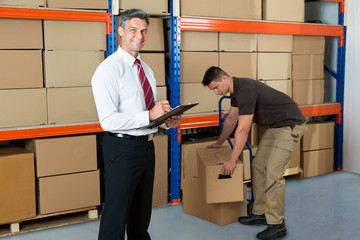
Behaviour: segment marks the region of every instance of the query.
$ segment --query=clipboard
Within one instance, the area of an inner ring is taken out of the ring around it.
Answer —
[[[197,105],[199,104],[197,103],[189,103],[187,104],[183,104],[176,107],[170,111],[164,114],[158,118],[154,120],[150,121],[150,123],[146,126],[140,128],[149,128],[156,127],[164,123],[166,119],[167,119],[173,116],[179,115],[192,108]]]

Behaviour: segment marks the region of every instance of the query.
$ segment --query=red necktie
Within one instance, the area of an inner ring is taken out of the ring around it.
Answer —
[[[146,77],[140,61],[141,60],[137,59],[135,61],[136,66],[137,65],[139,76],[143,90],[145,101],[146,106],[147,110],[151,110],[154,106],[155,105],[153,93],[151,87],[147,78]]]

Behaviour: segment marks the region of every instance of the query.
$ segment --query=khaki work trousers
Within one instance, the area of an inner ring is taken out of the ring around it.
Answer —
[[[284,219],[285,182],[283,175],[291,159],[293,151],[294,151],[302,136],[305,128],[305,124],[300,125],[295,125],[294,127],[270,128],[265,132],[261,139],[252,164],[252,171],[253,191],[254,199],[253,214],[260,215],[265,214],[266,218],[267,224],[281,224]]]

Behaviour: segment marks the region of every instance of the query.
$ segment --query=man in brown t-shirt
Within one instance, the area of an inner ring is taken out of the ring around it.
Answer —
[[[265,230],[257,234],[257,239],[275,239],[287,235],[284,219],[284,210],[285,180],[283,176],[293,153],[304,132],[305,124],[305,120],[297,104],[289,97],[285,94],[274,89],[258,81],[246,78],[239,78],[231,77],[221,69],[217,67],[210,67],[206,72],[203,79],[202,84],[206,86],[216,94],[224,96],[229,92],[231,97],[231,106],[224,124],[222,132],[216,143],[208,146],[215,148],[221,147],[236,127],[234,139],[234,146],[230,158],[221,162],[223,165],[222,174],[231,175],[235,169],[237,160],[246,143],[252,121],[261,126],[267,126],[269,127],[263,135],[261,139],[255,156],[252,163],[252,177],[254,201],[253,211],[248,217],[239,217],[239,222],[246,225],[263,224],[268,226]]]

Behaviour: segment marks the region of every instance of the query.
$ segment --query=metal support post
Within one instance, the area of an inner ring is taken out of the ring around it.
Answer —
[[[106,57],[110,56],[111,54],[115,52],[117,48],[116,43],[116,16],[114,15],[112,15],[112,30],[111,34],[107,34],[107,46]],[[112,13],[112,0],[109,0],[108,2],[109,6],[107,13]]]

